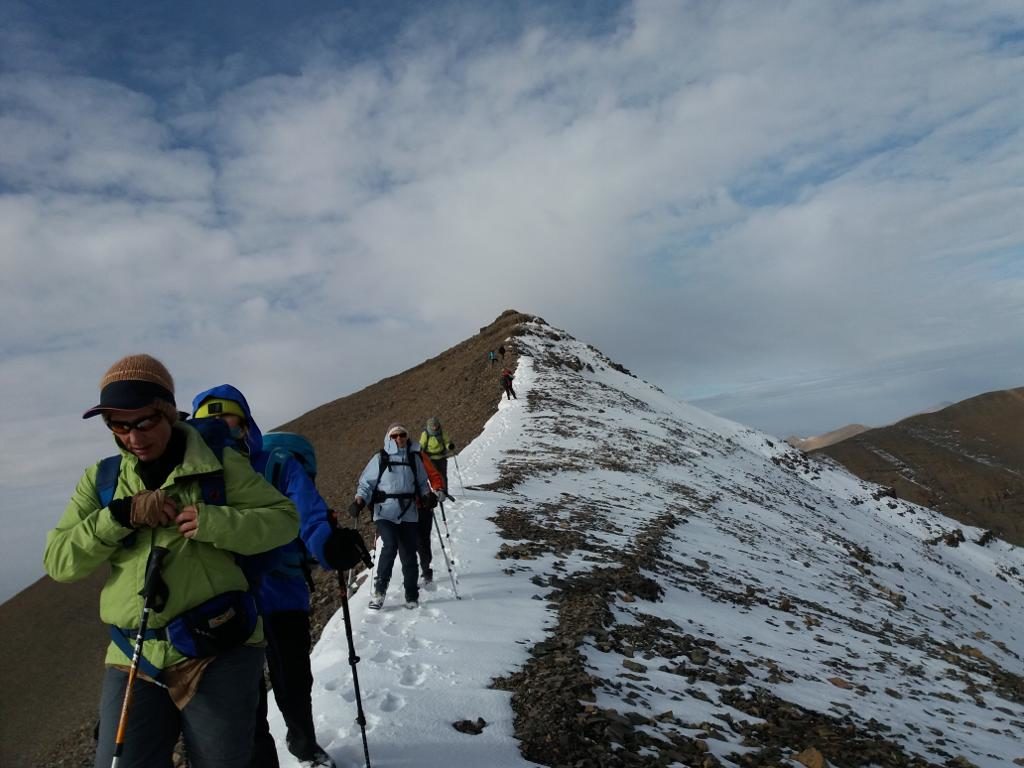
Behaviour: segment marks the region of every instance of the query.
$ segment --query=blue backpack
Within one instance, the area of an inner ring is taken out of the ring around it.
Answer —
[[[277,488],[283,466],[289,459],[294,459],[299,463],[314,482],[317,474],[317,464],[314,448],[307,438],[296,433],[286,432],[271,432],[263,435],[263,449],[270,454],[264,470],[264,477]]]

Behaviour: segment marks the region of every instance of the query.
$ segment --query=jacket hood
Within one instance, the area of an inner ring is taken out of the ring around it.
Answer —
[[[263,443],[262,433],[252,416],[250,408],[244,395],[234,386],[227,384],[222,384],[201,392],[194,397],[192,403],[192,414],[196,412],[205,400],[213,398],[218,399],[230,400],[240,405],[246,416],[246,422],[247,430],[246,441],[249,456],[254,456],[261,452]]]
[[[409,434],[408,429],[400,423],[392,423],[387,429],[384,436],[384,449],[389,453],[397,453],[399,449],[396,442],[390,437],[390,433],[397,428],[400,431],[404,431]],[[407,447],[411,447],[413,442],[410,435],[407,441]]]

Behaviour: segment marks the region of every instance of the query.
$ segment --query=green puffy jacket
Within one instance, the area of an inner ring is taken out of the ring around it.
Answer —
[[[247,459],[230,448],[223,451],[223,471],[228,507],[203,504],[198,475],[222,471],[222,465],[197,431],[189,425],[178,423],[173,428],[188,432],[183,462],[170,473],[162,487],[182,507],[195,504],[199,512],[199,527],[194,539],[185,539],[174,525],[139,529],[129,546],[121,542],[130,532],[115,519],[108,508],[97,508],[99,500],[95,484],[98,464],[86,469],[57,527],[48,534],[43,561],[47,574],[58,582],[71,582],[85,578],[106,561],[112,569],[100,595],[100,617],[105,624],[138,630],[144,599],[139,596],[150,551],[155,545],[169,549],[161,571],[170,593],[164,611],[150,614],[149,626],[154,629],[167,625],[175,616],[223,592],[248,589],[247,580],[232,554],[253,555],[290,542],[298,535],[298,514],[292,502],[252,470]],[[124,498],[146,489],[136,471],[137,457],[123,449],[119,477],[113,498]],[[147,660],[161,670],[186,658],[166,640],[146,640],[143,652]],[[131,660],[112,642],[106,653],[106,664],[128,664]],[[264,639],[260,622],[247,642],[258,645]]]

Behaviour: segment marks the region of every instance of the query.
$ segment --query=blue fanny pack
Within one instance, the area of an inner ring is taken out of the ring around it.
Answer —
[[[242,644],[247,640],[255,629],[258,613],[253,595],[245,591],[232,591],[218,595],[179,615],[166,626],[167,638],[177,650],[189,657],[195,658],[213,656]]]
[[[245,591],[229,591],[216,596],[178,615],[165,627],[147,630],[145,639],[167,640],[180,652],[189,658],[197,658],[214,656],[243,644],[251,635],[255,628],[258,617],[256,602],[252,594]],[[134,655],[133,644],[138,634],[134,630],[111,626],[111,638],[129,659]],[[139,664],[145,673],[156,679],[161,672],[142,657]]]

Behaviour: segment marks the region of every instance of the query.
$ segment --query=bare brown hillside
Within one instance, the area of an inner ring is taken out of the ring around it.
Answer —
[[[357,478],[371,455],[382,447],[386,428],[394,421],[403,423],[417,440],[428,417],[435,414],[440,418],[445,430],[460,449],[480,434],[486,421],[496,412],[501,392],[499,377],[502,361],[493,366],[488,364],[487,353],[504,345],[507,353],[503,364],[514,368],[516,360],[515,345],[507,340],[516,335],[519,322],[533,318],[508,309],[493,323],[481,329],[478,334],[403,373],[380,381],[356,393],[321,406],[279,427],[306,435],[315,444],[319,467],[318,486],[327,501],[341,510],[348,505],[354,492]],[[452,465],[449,471],[453,494],[458,487]]]
[[[814,452],[830,456],[861,478],[892,488],[899,498],[933,508],[966,524],[993,530],[997,535],[1014,544],[1024,545],[1024,442],[1021,438],[1021,425],[1024,421],[1024,387],[982,394],[934,412],[916,415],[886,427],[870,430]]]
[[[92,738],[107,632],[98,619],[98,593],[104,579],[99,575],[74,585],[58,584],[45,577],[0,607],[0,632],[4,638],[4,652],[0,658],[0,725],[0,764],[6,768],[78,768],[92,765]],[[318,485],[328,503],[343,510],[351,499],[359,473],[371,455],[382,446],[385,430],[392,421],[402,421],[417,439],[429,416],[437,415],[459,450],[474,439],[496,410],[501,393],[499,374],[502,364],[515,368],[515,341],[521,321],[538,319],[509,309],[470,338],[411,369],[311,411],[275,429],[300,432],[312,440],[317,450],[319,468]],[[327,573],[314,574],[318,584],[313,621],[316,635],[340,604],[336,586]],[[506,357],[493,366],[488,363],[488,352],[505,345]],[[454,463],[448,471],[453,494],[460,493]],[[361,521],[368,534],[367,519]]]

